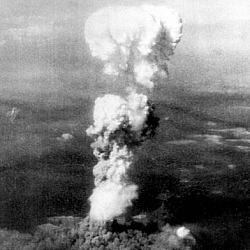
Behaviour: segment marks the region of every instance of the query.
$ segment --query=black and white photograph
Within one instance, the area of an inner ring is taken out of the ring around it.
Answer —
[[[0,250],[215,250],[250,250],[250,1],[246,0],[87,0],[0,0]]]

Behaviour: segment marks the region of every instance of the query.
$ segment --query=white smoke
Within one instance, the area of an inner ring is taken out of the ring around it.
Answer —
[[[148,127],[145,122],[150,111],[147,96],[140,94],[133,93],[125,99],[115,95],[106,95],[101,98],[96,99],[94,111],[94,125],[87,129],[87,134],[96,140],[92,145],[94,150],[94,154],[99,160],[93,171],[95,178],[95,189],[90,199],[91,203],[90,218],[97,220],[109,220],[124,213],[126,208],[132,204],[131,200],[137,197],[137,186],[129,182],[127,174],[133,160],[133,147],[143,139],[141,132]]]
[[[133,162],[134,148],[153,135],[159,121],[153,114],[154,108],[146,95],[135,92],[137,84],[141,85],[147,89],[151,89],[154,85],[153,78],[158,75],[162,77],[167,74],[167,62],[181,36],[182,23],[178,13],[163,6],[143,6],[141,7],[110,7],[102,9],[90,16],[85,25],[85,38],[91,50],[92,54],[105,62],[104,73],[112,75],[128,77],[130,86],[133,91],[125,98],[109,94],[96,99],[94,110],[94,124],[87,129],[87,134],[95,140],[91,145],[98,162],[93,171],[95,179],[95,189],[89,199],[91,203],[90,218],[94,220],[103,221],[110,220],[124,213],[127,207],[132,205],[132,200],[137,198],[137,186],[130,182],[128,176],[128,170]]]
[[[137,197],[136,192],[137,186],[135,185],[125,186],[121,184],[116,184],[107,180],[106,182],[102,182],[99,186],[95,188],[95,190],[90,198],[91,204],[90,218],[95,220],[102,221],[107,221],[119,216],[125,212],[125,208],[132,205],[131,199],[135,198]]]
[[[177,12],[164,6],[153,6],[134,7],[108,7],[102,9],[90,16],[85,25],[85,38],[89,45],[93,56],[98,57],[105,62],[104,73],[118,76],[122,72],[134,74],[136,82],[147,88],[152,88],[154,84],[151,80],[153,76],[157,73],[161,75],[167,75],[167,62],[181,38],[182,22]]]
[[[148,99],[146,95],[133,93],[127,96],[127,102],[129,114],[129,122],[131,125],[132,126],[132,130],[139,131],[141,131],[143,127],[146,124],[144,124],[148,115],[149,110]]]

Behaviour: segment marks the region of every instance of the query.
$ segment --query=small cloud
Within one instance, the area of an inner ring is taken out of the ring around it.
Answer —
[[[246,146],[236,146],[236,148],[242,151],[246,152],[250,152],[250,147]]]
[[[217,124],[217,123],[209,121],[208,123],[207,121],[207,125],[210,126],[216,126]]]
[[[222,136],[218,135],[202,134],[195,134],[197,135],[192,135],[193,138],[200,138],[200,139],[210,143],[217,144],[222,144],[222,141],[220,141],[224,138]]]
[[[14,122],[14,121],[17,115],[20,111],[21,110],[15,107],[13,107],[12,110],[7,112],[6,115],[10,120],[13,124]]]
[[[212,143],[217,144],[222,144],[221,140],[222,138],[222,136],[216,135],[205,135],[205,140]]]
[[[167,142],[167,144],[178,145],[183,145],[196,143],[196,141],[192,140],[177,140],[175,141],[171,141]]]
[[[9,29],[5,31],[6,36],[11,39],[18,41],[20,41],[24,39],[32,40],[37,39],[42,39],[45,37],[47,37],[52,34],[53,30],[53,22],[49,22],[45,23],[44,22],[31,20],[29,23],[25,22],[24,21],[20,23],[15,27],[9,28]]]
[[[231,170],[235,169],[236,167],[237,166],[233,164],[229,164],[227,167]]]
[[[223,193],[223,191],[221,190],[213,190],[211,193],[215,195],[222,195]]]
[[[182,179],[181,178],[180,183],[188,183],[190,181],[187,179]]]
[[[205,169],[204,165],[200,164],[202,165],[195,165],[196,170],[197,169],[204,170]]]
[[[64,142],[69,140],[73,139],[73,135],[69,133],[65,133],[60,136],[62,137],[57,137],[57,140],[60,141]]]
[[[234,134],[232,135],[238,138],[246,139],[250,139],[250,133],[246,128],[238,127],[236,128],[226,129],[210,130],[212,131],[222,133],[229,133]]]

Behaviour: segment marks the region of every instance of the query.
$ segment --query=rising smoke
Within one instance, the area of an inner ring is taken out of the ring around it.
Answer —
[[[110,94],[97,98],[94,109],[94,124],[87,129],[87,134],[95,140],[91,145],[98,162],[93,171],[95,179],[95,188],[90,198],[91,206],[89,217],[93,220],[107,221],[125,213],[127,207],[132,206],[132,200],[137,198],[137,186],[129,181],[127,173],[133,161],[134,148],[153,135],[158,124],[158,119],[153,115],[154,107],[146,95],[137,92],[142,89],[148,91],[152,89],[157,78],[168,76],[167,63],[181,37],[182,23],[178,13],[163,6],[144,6],[140,7],[110,7],[102,9],[90,16],[85,25],[85,38],[90,48],[92,55],[104,61],[104,74],[124,77],[127,87],[127,97],[122,97]]]

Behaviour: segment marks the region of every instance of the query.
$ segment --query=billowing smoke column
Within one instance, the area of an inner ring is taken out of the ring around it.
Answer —
[[[96,99],[94,111],[94,125],[87,130],[87,134],[93,137],[96,141],[91,145],[94,149],[94,154],[97,158],[98,162],[93,171],[95,178],[95,189],[90,199],[91,203],[90,218],[97,220],[104,221],[109,220],[124,213],[126,208],[131,205],[131,200],[137,197],[137,186],[130,183],[127,176],[127,172],[132,162],[133,156],[133,148],[152,135],[158,122],[157,118],[153,116],[153,108],[148,101],[147,96],[141,94],[133,93],[125,99],[115,95],[106,95],[101,98]]]
[[[127,174],[133,160],[133,149],[147,139],[153,136],[159,120],[153,115],[154,107],[146,95],[138,92],[152,89],[157,79],[168,75],[167,63],[181,37],[182,23],[178,13],[163,6],[144,6],[140,7],[110,7],[102,9],[90,16],[85,25],[85,38],[91,50],[93,56],[98,58],[105,62],[104,70],[105,74],[123,77],[127,85],[128,94],[125,98],[110,94],[97,98],[94,109],[94,124],[87,129],[87,134],[94,139],[92,146],[98,162],[93,171],[95,178],[95,188],[90,198],[91,206],[89,217],[93,220],[108,221],[124,213],[127,207],[132,206],[132,200],[137,198],[137,186],[129,181]]]

